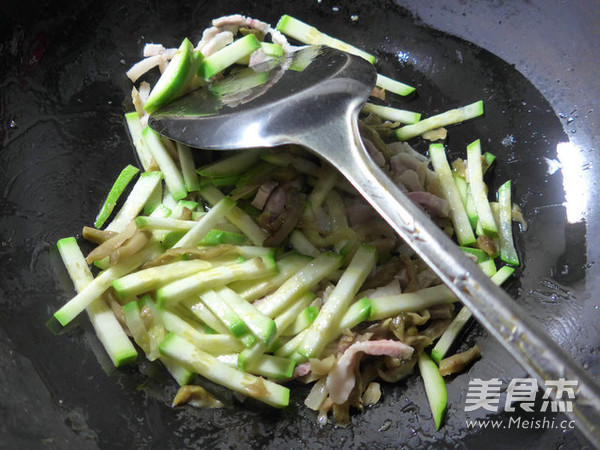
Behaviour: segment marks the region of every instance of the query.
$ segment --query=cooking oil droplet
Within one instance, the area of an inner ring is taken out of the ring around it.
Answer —
[[[387,431],[390,427],[392,423],[392,421],[388,419],[383,424],[378,430],[378,432],[383,432]]]
[[[516,141],[513,135],[508,135],[504,137],[504,138],[501,142],[501,144],[505,147],[512,147],[516,142]]]

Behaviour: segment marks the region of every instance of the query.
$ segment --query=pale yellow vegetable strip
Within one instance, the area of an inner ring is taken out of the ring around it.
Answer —
[[[101,296],[90,303],[86,310],[96,334],[116,368],[137,358],[137,352],[111,309]],[[74,238],[66,238],[59,241],[57,247],[77,292],[82,292],[94,279],[92,274],[79,247]]]

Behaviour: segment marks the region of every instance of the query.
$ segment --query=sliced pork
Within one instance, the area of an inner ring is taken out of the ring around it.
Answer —
[[[356,370],[363,354],[378,356],[384,355],[405,360],[411,359],[414,349],[399,341],[383,339],[384,340],[364,341],[354,343],[345,351],[338,361],[337,365],[329,374],[327,380],[327,386],[330,397],[335,404],[342,404],[346,402],[355,384],[356,380],[355,376]]]

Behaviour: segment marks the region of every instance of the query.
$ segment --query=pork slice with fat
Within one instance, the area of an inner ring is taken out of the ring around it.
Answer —
[[[357,342],[351,345],[343,354],[338,361],[336,367],[329,373],[326,384],[331,400],[336,404],[342,404],[346,402],[355,384],[355,369],[358,365],[363,354],[378,356],[388,356],[405,360],[409,359],[413,356],[414,349],[399,341],[384,339],[377,340]]]

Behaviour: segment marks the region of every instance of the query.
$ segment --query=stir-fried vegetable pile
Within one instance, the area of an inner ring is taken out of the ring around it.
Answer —
[[[325,424],[331,411],[337,423],[348,424],[351,406],[359,408],[378,402],[382,394],[379,380],[394,383],[420,368],[436,425],[440,427],[446,407],[446,390],[443,378],[467,367],[480,353],[476,346],[462,353],[447,356],[471,315],[454,296],[333,167],[296,146],[229,153],[222,157],[166,139],[147,127],[148,114],[189,91],[223,77],[233,67],[253,68],[266,61],[281,60],[299,48],[289,44],[284,34],[302,43],[330,45],[375,61],[372,56],[286,15],[275,29],[257,20],[236,15],[215,19],[195,48],[187,38],[178,50],[148,43],[142,60],[127,73],[134,83],[156,66],[162,74],[153,88],[145,81],[138,82],[132,94],[135,111],[125,114],[126,122],[143,170],[128,165],[116,180],[92,227],[84,227],[82,237],[98,245],[85,258],[75,238],[61,239],[57,246],[78,293],[53,315],[64,327],[85,309],[103,345],[116,367],[135,361],[140,349],[150,361],[160,360],[181,387],[173,404],[188,403],[213,407],[222,405],[195,382],[197,375],[278,408],[289,405],[288,381],[295,379],[314,384],[305,402]],[[466,158],[449,162],[443,144],[431,143],[429,157],[418,153],[406,141],[424,134],[432,140],[445,139],[445,127],[484,114],[481,101],[421,120],[421,114],[384,105],[381,98],[410,94],[414,88],[379,74],[372,100],[364,106],[360,121],[361,136],[370,155],[408,197],[424,209],[498,285],[506,280],[519,262],[512,240],[512,207],[510,180],[499,189],[497,201],[490,201],[483,176],[495,159],[475,140],[466,148]]]

